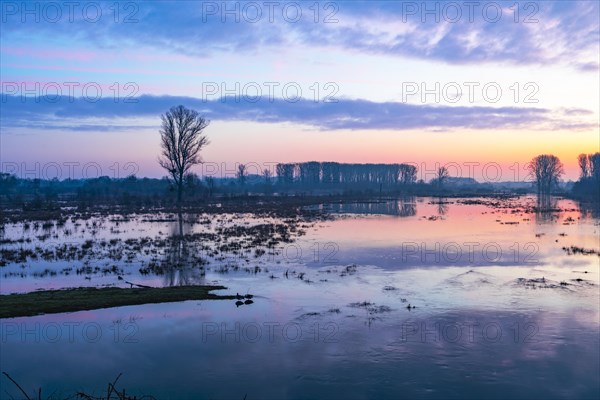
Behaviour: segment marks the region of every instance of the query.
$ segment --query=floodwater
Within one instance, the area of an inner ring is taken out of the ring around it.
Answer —
[[[600,394],[600,341],[599,244],[600,221],[597,210],[584,210],[572,200],[555,199],[549,212],[535,212],[535,198],[524,197],[505,199],[446,199],[419,198],[317,206],[332,218],[296,221],[248,215],[185,215],[181,221],[174,215],[99,216],[84,220],[74,218],[45,226],[21,223],[4,226],[1,248],[12,251],[1,268],[0,293],[4,294],[41,289],[112,285],[129,288],[129,282],[158,286],[185,284],[221,284],[229,288],[222,293],[254,294],[253,304],[236,306],[235,301],[192,301],[126,307],[1,320],[1,368],[31,393],[41,387],[44,395],[62,396],[79,391],[99,395],[122,372],[116,388],[125,388],[129,395],[151,395],[159,398],[270,399],[325,397],[351,399],[374,398],[598,398]],[[261,227],[276,226],[278,241],[257,240]],[[3,390],[18,398],[18,389],[2,377]],[[15,258],[17,248],[44,255],[35,257]],[[182,231],[190,240],[173,240]]]

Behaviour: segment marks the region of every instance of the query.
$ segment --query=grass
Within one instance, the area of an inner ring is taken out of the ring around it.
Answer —
[[[38,291],[22,294],[0,295],[0,318],[8,318],[67,312],[71,312],[123,306],[155,303],[174,302],[189,300],[202,300],[235,299],[235,296],[225,295],[216,295],[209,292],[214,290],[227,289],[223,286],[179,286],[175,287],[155,288],[133,288],[129,289],[119,288],[80,288],[61,290]]]

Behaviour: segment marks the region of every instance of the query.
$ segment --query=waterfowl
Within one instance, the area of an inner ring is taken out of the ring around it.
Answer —
[[[243,296],[238,293],[236,293],[236,299],[241,300],[245,297]]]
[[[244,304],[245,303],[239,300],[237,301],[235,302],[237,303],[235,303],[237,307],[238,307]]]
[[[246,294],[245,297],[247,299],[252,299],[253,297],[253,295],[251,294]]]
[[[245,300],[244,304],[248,305],[253,304],[253,301],[248,299],[249,300]]]

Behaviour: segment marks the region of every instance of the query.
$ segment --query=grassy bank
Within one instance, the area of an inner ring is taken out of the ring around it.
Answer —
[[[116,288],[81,288],[61,290],[39,291],[23,294],[0,295],[0,318],[7,318],[38,315],[43,314],[80,311],[122,306],[195,300],[234,299],[236,296],[223,296],[209,293],[214,290],[226,289],[222,286],[180,286],[176,287],[156,288],[134,288],[130,289]]]

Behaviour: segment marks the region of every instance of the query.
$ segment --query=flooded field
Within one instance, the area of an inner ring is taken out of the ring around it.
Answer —
[[[160,398],[197,398],[200,391],[207,398],[311,398],[317,395],[353,399],[402,396],[413,398],[469,398],[492,397],[597,398],[600,394],[599,215],[570,200],[556,198],[548,211],[538,211],[534,197],[506,198],[418,198],[324,205],[309,208],[295,216],[243,214],[157,214],[74,216],[57,221],[21,222],[4,225],[1,235],[0,294],[86,286],[162,286],[208,284],[225,285],[224,294],[238,294],[244,299],[153,304],[1,320],[2,338],[1,367],[26,388],[42,388],[47,395],[99,390],[122,373],[118,383],[132,395],[150,395]]]

